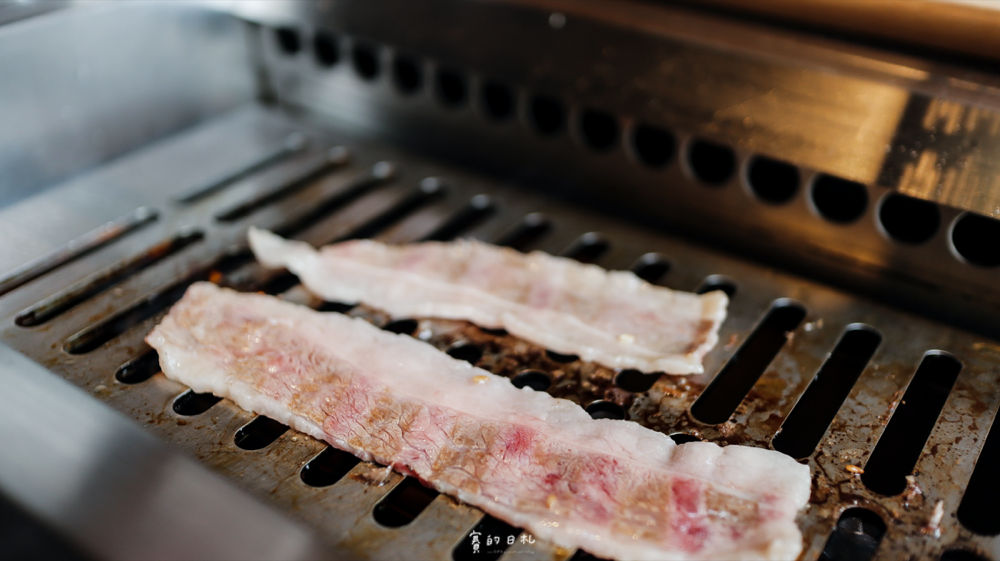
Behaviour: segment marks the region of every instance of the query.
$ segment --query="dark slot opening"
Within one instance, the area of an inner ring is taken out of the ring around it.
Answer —
[[[467,86],[465,76],[460,72],[453,69],[442,68],[438,70],[436,77],[436,92],[441,103],[447,107],[456,107],[465,102],[467,95]]]
[[[375,188],[392,180],[396,174],[396,166],[390,162],[383,161],[376,164],[367,172],[353,179],[342,189],[314,205],[311,209],[292,219],[275,229],[275,232],[287,238],[305,230],[319,222],[335,211],[354,201]]]
[[[656,283],[662,279],[672,268],[672,264],[668,258],[656,253],[646,253],[629,269],[635,274],[643,280],[649,283]]]
[[[821,173],[814,182],[811,191],[812,201],[818,213],[826,219],[836,223],[845,224],[853,222],[860,218],[864,213],[868,203],[868,194],[865,186],[860,183],[831,176]]]
[[[313,43],[314,53],[317,62],[320,66],[331,67],[335,65],[340,60],[340,54],[339,45],[336,36],[325,32],[321,31],[316,33]]]
[[[597,400],[588,405],[585,409],[588,414],[594,419],[612,419],[621,420],[625,419],[625,409],[620,405],[613,402],[602,400]]]
[[[939,561],[989,561],[988,558],[971,551],[959,549],[949,549],[942,554]]]
[[[362,43],[355,43],[351,51],[351,58],[355,71],[362,79],[370,81],[375,79],[380,72],[380,63],[378,55],[378,51],[376,47]]]
[[[819,558],[820,561],[867,561],[873,558],[886,531],[886,525],[876,513],[864,508],[852,508],[845,511],[840,517],[834,530],[831,534]]]
[[[783,204],[792,199],[799,187],[800,177],[798,168],[790,164],[765,157],[756,157],[751,161],[748,174],[748,180],[752,191],[763,201],[773,204]]]
[[[614,116],[605,112],[596,110],[586,110],[581,114],[580,126],[583,137],[587,145],[595,151],[605,151],[613,148],[618,139],[618,125]]]
[[[484,328],[480,327],[481,331],[488,334],[499,337],[508,335],[509,334],[505,329],[501,328]]]
[[[613,561],[608,559],[598,557],[592,554],[581,549],[578,549],[574,554],[568,561]]]
[[[864,468],[862,482],[871,490],[884,495],[892,496],[903,492],[906,487],[905,477],[911,474],[962,367],[962,363],[952,356],[940,351],[929,351],[924,357],[900,402],[884,430]]]
[[[383,329],[390,332],[398,334],[412,335],[418,326],[418,321],[411,319],[402,319],[393,321],[385,325]]]
[[[290,272],[282,271],[270,276],[259,283],[251,287],[252,291],[257,292],[261,292],[272,296],[282,294],[299,285],[300,281],[296,275]]]
[[[562,130],[564,126],[566,118],[566,111],[564,105],[558,100],[554,98],[546,96],[535,96],[530,103],[530,116],[535,129],[539,133],[546,136],[553,135]]]
[[[398,91],[406,95],[412,95],[419,91],[423,84],[423,73],[421,64],[417,59],[404,55],[396,55],[393,64],[393,82]]]
[[[301,50],[301,41],[299,33],[295,28],[286,27],[282,27],[275,30],[277,42],[281,52],[287,55],[293,55],[297,53]]]
[[[695,418],[704,424],[719,424],[727,422],[744,398],[788,340],[790,333],[795,330],[805,317],[807,311],[801,304],[782,298],[774,303],[761,322],[739,349],[710,383],[692,406],[691,411]]]
[[[184,416],[197,416],[207,411],[222,399],[210,393],[197,393],[189,389],[178,396],[173,402],[172,409],[176,414]]]
[[[956,250],[965,260],[974,265],[985,267],[994,267],[1000,264],[1000,221],[987,217],[974,214],[965,214],[955,224],[952,231],[952,242]]]
[[[423,485],[416,479],[412,477],[406,477],[384,498],[374,508],[373,517],[379,524],[391,528],[395,528],[405,526],[414,520],[440,493]]]
[[[119,367],[115,374],[116,381],[126,384],[137,384],[147,380],[160,371],[159,359],[157,351],[150,349]]]
[[[885,196],[879,209],[879,220],[883,228],[890,237],[897,241],[910,244],[918,244],[928,241],[937,231],[940,224],[940,210],[934,203],[894,193]]]
[[[322,159],[315,162],[296,172],[277,186],[255,196],[226,210],[216,214],[216,219],[223,222],[231,222],[242,218],[265,206],[273,204],[303,189],[319,178],[336,168],[344,165],[350,161],[350,153],[346,148],[338,146],[330,149]]]
[[[523,370],[511,378],[513,385],[520,389],[528,387],[536,391],[546,391],[551,387],[552,381],[551,377],[547,374],[539,370]]]
[[[483,350],[476,345],[466,342],[459,342],[452,345],[446,352],[450,356],[456,359],[466,361],[473,365],[474,365],[482,358]]]
[[[712,275],[706,277],[696,291],[697,294],[706,294],[713,291],[719,290],[725,293],[730,299],[734,297],[738,287],[736,281],[724,275]]]
[[[521,530],[489,515],[485,515],[481,520],[452,551],[452,560],[457,561],[497,561],[510,546],[509,542],[512,536],[517,543]],[[499,537],[499,544],[494,540]]]
[[[357,304],[352,304],[337,302],[324,301],[314,308],[316,311],[323,312],[332,312],[345,314],[357,306]]]
[[[657,168],[665,166],[673,157],[676,144],[674,137],[670,132],[664,129],[647,125],[637,125],[634,130],[632,137],[632,143],[637,157],[644,164],[650,167]]]
[[[509,230],[498,237],[495,241],[496,245],[508,247],[520,251],[524,251],[552,230],[552,224],[549,218],[539,213],[533,213],[526,216],[522,219]]]
[[[83,302],[122,282],[132,276],[173,255],[204,238],[203,232],[198,231],[182,234],[153,246],[142,253],[120,262],[40,302],[21,312],[15,319],[16,324],[24,327],[40,325],[62,314]]]
[[[419,188],[409,194],[385,211],[339,239],[338,242],[352,239],[372,238],[422,207],[444,195],[445,189],[441,181],[436,178],[427,178],[421,181]]]
[[[624,390],[635,393],[640,393],[648,391],[660,377],[663,373],[651,373],[647,374],[638,370],[628,369],[620,372],[615,376],[614,381],[615,385]]]
[[[610,247],[610,241],[599,233],[591,232],[583,235],[574,242],[568,249],[563,252],[563,256],[573,259],[583,263],[593,263],[601,256],[607,252]]]
[[[563,354],[555,352],[556,351],[546,350],[546,356],[551,360],[558,363],[569,363],[574,362],[579,360],[579,357],[577,355],[567,354]]]
[[[300,471],[300,477],[303,482],[312,487],[323,487],[331,485],[339,481],[360,462],[358,458],[349,453],[328,446],[321,452],[307,463]]]
[[[772,441],[774,448],[797,459],[809,457],[813,452],[883,339],[881,335],[871,327],[863,325],[853,325],[848,328],[783,423],[779,432]]]
[[[443,241],[450,240],[464,233],[482,222],[497,210],[490,196],[481,194],[475,196],[460,210],[449,218],[428,235],[424,237],[424,241]]]
[[[504,85],[494,82],[486,82],[483,87],[483,102],[486,115],[494,120],[499,121],[506,119],[513,114],[514,102],[514,97],[510,88]]]
[[[145,207],[140,207],[134,211],[101,226],[83,235],[55,250],[15,269],[0,279],[0,296],[5,294],[55,269],[84,256],[156,220],[158,216],[157,211]]]
[[[997,476],[1000,471],[1000,422],[995,419],[978,458],[972,475],[957,512],[957,516],[961,524],[976,534],[994,536],[1000,534],[1000,484],[1000,480]]]
[[[252,420],[237,431],[234,437],[234,442],[238,448],[251,451],[263,449],[272,443],[288,430],[287,426],[279,422],[262,415],[259,415]]]
[[[678,445],[687,443],[692,442],[699,442],[703,440],[696,436],[684,433],[675,433],[668,436]]]
[[[732,176],[735,169],[736,161],[735,154],[731,148],[706,141],[697,140],[692,142],[688,151],[688,162],[694,175],[703,183],[713,186],[720,185],[728,181]]]

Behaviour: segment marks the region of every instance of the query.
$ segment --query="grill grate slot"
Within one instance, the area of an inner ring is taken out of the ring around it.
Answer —
[[[488,195],[476,195],[464,207],[429,234],[424,237],[424,241],[447,241],[459,236],[485,220],[495,213],[496,209],[493,201]]]
[[[304,466],[300,473],[301,480],[308,485],[314,487],[326,487],[339,481],[359,463],[361,460],[349,453],[328,446]]]
[[[568,248],[561,255],[576,260],[582,263],[589,264],[595,262],[610,249],[610,242],[607,238],[600,234],[595,232],[591,232],[583,235],[579,238]]]
[[[133,257],[123,261],[76,284],[61,292],[34,305],[20,313],[15,319],[16,324],[23,327],[40,325],[62,314],[80,303],[105,291],[134,275],[179,252],[183,249],[203,239],[204,235],[200,230],[181,234],[169,240],[160,243]]]
[[[672,267],[670,260],[664,256],[656,253],[646,253],[629,269],[635,274],[644,281],[653,284],[659,283]]]
[[[1000,511],[997,507],[1000,496],[1000,479],[996,476],[1000,470],[1000,424],[995,420],[977,460],[974,472],[966,489],[957,513],[958,518],[962,525],[977,534],[993,536],[1000,534]]]
[[[868,509],[860,508],[852,508],[845,511],[841,516],[820,557],[820,561],[867,561],[873,558],[886,531],[886,525],[878,515]]]
[[[262,415],[258,415],[252,420],[237,431],[234,436],[234,442],[236,446],[244,450],[253,451],[262,449],[270,445],[285,433],[289,427],[268,417]]]
[[[173,402],[172,409],[176,414],[184,416],[196,416],[206,412],[222,399],[210,393],[197,393],[189,389],[178,396]]]
[[[550,219],[544,215],[539,213],[533,213],[524,217],[510,229],[499,236],[494,242],[496,245],[508,247],[520,251],[524,251],[533,244],[538,241],[552,230],[552,224]]]
[[[427,178],[422,180],[418,189],[412,192],[385,211],[336,241],[343,241],[355,239],[372,238],[417,210],[444,195],[445,189],[443,183],[437,178]]]
[[[396,528],[404,526],[412,522],[440,493],[423,485],[413,477],[406,477],[384,498],[377,504],[373,512],[374,519],[383,526],[391,528]]]
[[[149,349],[144,353],[120,366],[117,370],[115,376],[116,380],[125,384],[136,384],[144,382],[160,371],[159,360],[158,354],[155,350]]]
[[[724,275],[717,274],[706,277],[696,290],[696,294],[706,294],[713,291],[719,290],[725,293],[731,299],[735,296],[738,286],[736,281]]]

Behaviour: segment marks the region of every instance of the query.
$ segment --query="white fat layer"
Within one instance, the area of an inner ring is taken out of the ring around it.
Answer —
[[[783,454],[768,450],[738,446],[721,447],[704,441],[677,446],[669,437],[629,421],[592,419],[578,404],[543,393],[515,387],[509,380],[457,360],[409,336],[393,334],[377,328],[361,319],[330,313],[321,313],[265,295],[242,294],[207,283],[193,284],[178,307],[199,301],[207,317],[237,308],[290,328],[306,345],[334,358],[355,374],[389,389],[396,399],[443,407],[480,420],[525,425],[578,450],[609,455],[633,465],[701,480],[718,490],[751,501],[777,496],[788,517],[769,522],[757,530],[761,536],[758,549],[738,551],[740,559],[780,559],[797,557],[802,540],[794,521],[795,512],[807,502],[810,492],[809,469]],[[190,329],[179,326],[171,313],[146,339],[159,352],[163,373],[199,392],[208,392],[231,399],[241,407],[268,416],[365,459],[392,465],[393,458],[374,458],[367,452],[329,438],[322,429],[322,419],[310,419],[294,414],[287,406],[228,376],[224,366],[198,342],[198,332],[215,323],[209,320]],[[685,559],[642,542],[608,532],[606,528],[560,525],[521,514],[480,495],[466,493],[431,480],[438,489],[564,547],[582,547],[599,556],[636,559]],[[714,549],[710,554],[724,557],[727,552]]]
[[[434,317],[466,320],[487,328],[503,328],[515,335],[561,353],[570,354],[614,368],[632,368],[648,372],[662,371],[677,374],[702,373],[701,357],[717,343],[719,327],[726,316],[727,296],[719,290],[702,296],[649,285],[628,271],[612,271],[539,252],[526,254],[471,240],[390,246],[364,239],[325,247],[319,252],[307,243],[286,240],[266,231],[250,228],[249,241],[258,259],[269,267],[285,267],[296,274],[310,290],[327,300],[372,305],[396,317]],[[532,305],[524,302],[534,293],[542,293]]]

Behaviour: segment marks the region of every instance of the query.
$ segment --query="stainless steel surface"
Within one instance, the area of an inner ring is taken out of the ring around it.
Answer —
[[[496,210],[464,233],[492,241],[535,211],[550,217],[553,229],[530,247],[561,254],[586,232],[600,232],[612,245],[597,263],[613,269],[629,268],[650,251],[667,257],[673,265],[662,284],[691,291],[712,274],[734,278],[738,286],[718,347],[707,356],[705,377],[663,377],[647,392],[631,393],[615,386],[611,371],[578,362],[561,363],[548,358],[542,349],[457,322],[421,320],[417,333],[444,350],[459,342],[471,342],[485,351],[478,364],[506,376],[527,368],[546,370],[557,381],[551,392],[584,404],[598,398],[624,405],[630,418],[665,433],[684,432],[722,443],[766,446],[848,324],[861,322],[879,330],[884,340],[809,461],[814,477],[814,498],[798,520],[805,534],[804,560],[817,558],[843,509],[860,505],[878,514],[890,528],[878,551],[878,559],[934,557],[954,546],[1000,555],[1000,538],[976,535],[962,527],[954,516],[1000,401],[997,376],[1000,348],[991,340],[924,319],[674,237],[639,228],[516,188],[512,184],[374,143],[326,120],[301,121],[259,108],[245,108],[238,119],[222,118],[142,153],[144,169],[159,177],[160,185],[106,180],[137,168],[129,157],[104,167],[87,179],[0,211],[0,221],[25,213],[43,214],[76,190],[102,197],[144,198],[162,215],[159,221],[0,297],[1,340],[145,426],[150,433],[174,443],[245,490],[316,529],[333,545],[362,557],[445,559],[479,519],[479,512],[440,495],[407,526],[387,529],[372,518],[373,507],[403,479],[393,474],[380,486],[376,466],[362,462],[330,487],[312,488],[300,479],[300,469],[324,448],[324,444],[290,430],[259,451],[245,451],[234,445],[234,434],[254,417],[224,400],[195,417],[176,414],[171,404],[187,389],[156,374],[143,383],[125,384],[116,380],[116,370],[145,352],[143,337],[165,311],[156,309],[91,351],[72,355],[63,350],[68,339],[198,273],[217,281],[254,290],[283,291],[293,284],[274,285],[274,275],[249,262],[217,263],[223,250],[244,245],[248,225],[283,229],[314,243],[323,243],[381,219],[378,238],[399,243],[422,238],[459,213],[476,195],[487,194]],[[965,364],[915,467],[921,496],[883,496],[867,489],[847,465],[864,465],[925,351],[934,349],[952,353]],[[778,298],[794,298],[807,308],[808,316],[763,374],[730,422],[713,426],[699,424],[687,411],[704,386],[734,354],[769,307]],[[184,228],[202,230],[205,239],[87,299],[40,327],[18,327],[12,320],[22,310],[167,238]],[[220,167],[244,161],[235,155],[277,142],[296,131],[312,139],[304,154],[275,164],[190,206],[171,204],[171,196],[198,182],[190,170],[199,168],[204,179],[215,176],[206,160]],[[212,217],[272,189],[332,146],[349,148],[352,161],[235,221],[222,223]],[[384,221],[385,212],[406,198],[426,176],[441,178],[445,194]],[[537,542],[513,548],[504,559],[538,558],[567,559],[572,553]],[[352,189],[380,162],[394,162],[394,178],[361,192]],[[225,137],[242,146],[228,155],[184,148],[206,137]],[[945,511],[938,538],[921,532],[939,500]],[[389,318],[361,306],[350,311],[382,326]],[[284,296],[311,305],[319,304],[297,287]],[[322,207],[327,213],[307,224],[296,219]],[[268,134],[245,135],[247,128]]]
[[[0,396],[0,435],[5,445],[0,459],[0,483],[7,495],[46,522],[52,524],[89,553],[101,559],[327,559],[332,553],[311,531],[243,493],[222,478],[157,439],[130,420],[104,406],[10,348],[0,344],[0,381],[5,389]]]

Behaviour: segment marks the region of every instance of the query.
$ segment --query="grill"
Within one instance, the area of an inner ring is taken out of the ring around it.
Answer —
[[[588,559],[588,554],[557,548],[392,472],[164,378],[143,338],[191,283],[200,280],[276,295],[323,311],[360,316],[385,329],[408,334],[522,385],[575,401],[596,417],[631,419],[683,442],[697,440],[775,448],[808,463],[813,477],[812,499],[797,521],[804,534],[803,559],[983,559],[1000,557],[997,470],[1000,438],[989,431],[1000,402],[996,270],[1000,229],[991,216],[998,194],[990,166],[1000,120],[992,77],[953,68],[707,16],[672,6],[547,2],[385,3],[375,9],[356,2],[249,6],[234,15],[184,5],[69,10],[10,25],[8,35],[70,29],[79,34],[125,29],[147,64],[142,45],[172,42],[164,28],[203,48],[206,61],[163,71],[206,80],[199,107],[157,106],[164,117],[151,133],[121,133],[142,149],[104,154],[61,180],[23,171],[22,180],[55,186],[0,210],[3,239],[0,286],[0,340],[183,451],[280,515],[289,525],[308,528],[331,553],[374,559]],[[537,249],[614,269],[629,269],[650,282],[687,291],[725,290],[733,299],[704,376],[679,377],[607,370],[465,322],[390,317],[363,305],[317,301],[288,273],[265,270],[254,262],[244,239],[250,224],[318,245],[364,236],[395,243],[469,236],[522,250]],[[482,534],[483,550],[473,555],[469,533]]]

